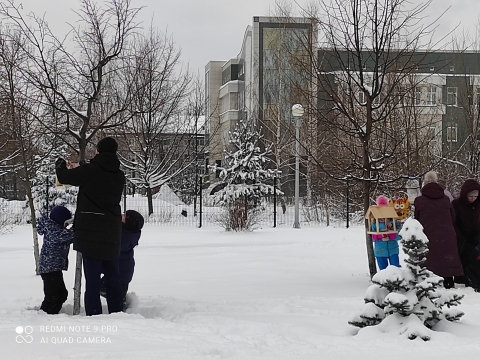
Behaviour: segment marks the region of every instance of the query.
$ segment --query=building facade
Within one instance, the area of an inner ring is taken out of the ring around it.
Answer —
[[[252,25],[247,26],[239,55],[227,61],[210,61],[205,68],[206,104],[206,115],[209,127],[210,163],[214,165],[223,166],[223,152],[228,148],[230,131],[234,129],[238,120],[251,121],[261,130],[264,138],[279,145],[273,149],[277,167],[284,167],[288,171],[286,164],[293,158],[291,150],[294,146],[292,127],[291,103],[301,103],[302,94],[295,90],[301,80],[295,68],[295,59],[298,59],[305,42],[313,42],[314,27],[310,20],[303,18],[254,17]]]
[[[293,173],[294,144],[291,106],[296,103],[312,105],[305,97],[315,93],[318,99],[313,106],[322,107],[322,95],[315,86],[321,79],[319,72],[330,73],[340,79],[344,64],[334,61],[322,62],[325,57],[332,56],[333,49],[315,47],[318,31],[310,19],[301,18],[254,17],[252,24],[247,27],[239,54],[230,60],[209,62],[205,69],[206,101],[206,114],[209,130],[210,164],[223,165],[223,152],[228,148],[229,132],[233,130],[237,121],[242,120],[252,121],[260,128],[266,140],[274,144],[274,160],[277,168],[282,171],[284,184],[288,189]],[[428,53],[417,52],[406,57],[410,67],[416,66],[405,79],[412,90],[407,94],[403,93],[396,106],[409,110],[418,125],[417,138],[427,141],[432,155],[462,161],[480,153],[477,149],[480,138],[479,126],[480,118],[480,52],[433,51]],[[310,130],[308,141],[321,141],[315,135],[317,123],[306,115],[302,125],[302,136]],[[366,52],[362,72],[373,75],[378,64],[370,61]],[[363,90],[354,91],[350,88],[346,96],[355,96],[358,104],[362,105]],[[308,181],[308,161],[302,152],[304,158],[301,181]],[[336,48],[335,56],[349,56],[340,52]],[[317,61],[314,65],[308,61]],[[307,146],[316,144],[307,142]],[[342,90],[339,84],[338,91]]]

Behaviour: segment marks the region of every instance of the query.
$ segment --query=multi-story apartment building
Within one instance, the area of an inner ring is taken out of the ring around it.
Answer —
[[[315,33],[313,24],[309,19],[301,18],[286,19],[270,17],[253,17],[253,24],[247,27],[239,55],[227,61],[212,61],[207,64],[205,70],[206,102],[206,114],[209,131],[209,146],[210,164],[222,166],[224,150],[228,148],[229,134],[235,127],[237,121],[243,119],[254,122],[262,131],[266,139],[277,138],[274,142],[281,145],[274,149],[275,160],[279,163],[291,161],[293,144],[291,133],[287,129],[291,122],[291,103],[301,102],[301,95],[294,90],[294,83],[298,83],[298,73],[292,59],[302,48],[294,45],[300,40],[312,42]]]
[[[420,119],[421,135],[429,139],[438,156],[458,151],[468,138],[479,130],[476,125],[480,118],[480,53],[471,52],[434,51],[429,53],[418,52],[408,58],[410,62],[415,62],[415,68],[403,80],[405,86],[409,87],[411,91],[400,100],[397,107],[408,106],[414,109],[416,118]],[[336,73],[339,78],[346,61],[337,62],[338,52],[333,55],[331,49],[317,49],[320,69],[326,73]],[[364,55],[365,61],[362,69],[366,78],[372,76],[375,64]],[[364,102],[362,89],[358,88],[357,92],[353,94],[360,103]],[[333,61],[321,61],[328,57],[336,59]],[[321,101],[321,96],[319,96],[319,108]],[[382,101],[380,96],[376,101]],[[338,91],[342,91],[339,86]]]
[[[292,54],[283,53],[283,57],[278,56],[282,49],[290,45],[291,50],[295,51],[294,42],[299,39],[311,41],[314,33],[312,23],[306,18],[295,18],[285,19],[269,17],[253,17],[253,25],[247,26],[240,52],[236,57],[226,61],[212,61],[207,64],[205,70],[206,102],[207,118],[209,122],[211,150],[210,155],[212,163],[221,163],[224,150],[228,143],[229,133],[235,126],[236,122],[241,119],[248,119],[262,124],[265,128],[265,122],[274,116],[276,121],[280,116],[282,121],[291,121],[290,111],[291,105],[284,100],[287,93],[290,101],[298,101],[290,86],[293,82],[292,76],[296,75],[290,58]]]
[[[274,156],[278,166],[287,176],[291,170],[292,159],[295,154],[291,133],[288,125],[292,119],[291,108],[293,104],[303,103],[305,94],[318,94],[317,106],[321,107],[321,95],[315,84],[320,79],[319,72],[329,72],[339,76],[345,63],[321,62],[324,57],[332,54],[332,49],[315,47],[317,34],[315,25],[307,18],[292,18],[253,17],[253,24],[247,27],[239,55],[229,60],[208,62],[205,69],[205,80],[210,149],[210,163],[222,165],[224,151],[228,146],[229,133],[240,118],[252,121],[262,128],[265,137],[276,144]],[[430,142],[429,148],[437,155],[460,159],[468,141],[478,132],[477,123],[480,119],[480,52],[431,51],[407,56],[409,62],[415,62],[415,67],[407,78],[411,87],[408,98],[402,98],[403,106],[410,106],[415,113],[415,120],[420,123],[418,135]],[[366,55],[362,70],[367,76],[375,71],[374,64]],[[302,57],[304,51],[315,56],[304,56],[308,66],[315,70],[305,71],[305,62],[298,68],[296,61]],[[361,105],[363,92],[359,89],[357,93],[349,93],[348,96],[356,96]],[[304,121],[303,127],[315,128],[310,121]],[[309,44],[311,48],[305,50],[305,44]],[[342,56],[341,50],[334,55]],[[303,90],[297,87],[303,83]],[[311,58],[315,63],[308,64]],[[312,106],[311,100],[307,106]],[[306,172],[305,166],[301,171]]]

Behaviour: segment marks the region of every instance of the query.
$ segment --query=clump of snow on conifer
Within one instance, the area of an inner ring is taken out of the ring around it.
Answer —
[[[78,191],[77,187],[56,187],[55,162],[58,157],[62,157],[63,151],[59,150],[60,151],[54,151],[40,160],[36,174],[36,175],[32,180],[32,196],[36,217],[38,218],[43,214],[48,214],[51,209],[55,206],[60,205],[67,207],[73,213],[76,207],[76,198]]]
[[[361,332],[375,329],[381,333],[395,333],[413,339],[419,337],[426,341],[431,339],[432,330],[441,320],[457,321],[465,314],[455,307],[459,305],[463,295],[459,295],[453,290],[446,290],[442,288],[443,278],[434,274],[422,266],[428,251],[428,239],[424,233],[422,225],[416,219],[408,218],[400,232],[403,251],[407,256],[405,260],[405,268],[389,266],[372,277],[373,284],[366,291],[364,308],[350,320],[349,324],[362,328]]]

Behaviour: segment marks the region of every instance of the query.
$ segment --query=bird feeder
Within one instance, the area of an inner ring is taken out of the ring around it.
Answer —
[[[391,206],[383,206],[373,205],[369,207],[365,216],[368,222],[367,233],[370,234],[390,234],[397,233],[396,223],[397,215],[395,209]],[[383,230],[379,230],[380,227],[379,222],[380,219],[384,219],[385,223],[392,223],[392,229]],[[371,231],[372,223],[376,223],[376,231]]]

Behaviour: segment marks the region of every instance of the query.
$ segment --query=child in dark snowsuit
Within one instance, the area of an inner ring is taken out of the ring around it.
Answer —
[[[66,208],[62,206],[55,206],[51,211],[49,217],[45,215],[39,219],[37,227],[38,234],[43,235],[43,244],[41,249],[39,265],[39,273],[42,277],[44,290],[44,299],[41,305],[40,309],[49,314],[58,314],[68,296],[68,292],[65,286],[62,271],[68,269],[68,254],[70,245],[73,241],[73,230],[66,228],[67,221],[71,220],[72,216],[71,212]]]
[[[135,262],[134,257],[134,249],[138,244],[141,234],[141,230],[144,224],[144,218],[139,212],[132,210],[128,210],[122,216],[121,250],[119,260],[119,269],[123,295],[123,299],[124,311],[127,307],[126,295],[128,290],[129,284],[133,278]],[[102,289],[101,293],[103,297],[107,294],[104,288],[104,283],[102,279]]]
[[[141,230],[144,224],[144,219],[142,215],[136,211],[132,210],[127,210],[125,214],[122,217],[121,251],[119,261],[119,266],[123,293],[124,307],[126,303],[126,295],[128,290],[129,284],[133,278],[135,262],[134,257],[134,249],[138,244],[141,234]]]

